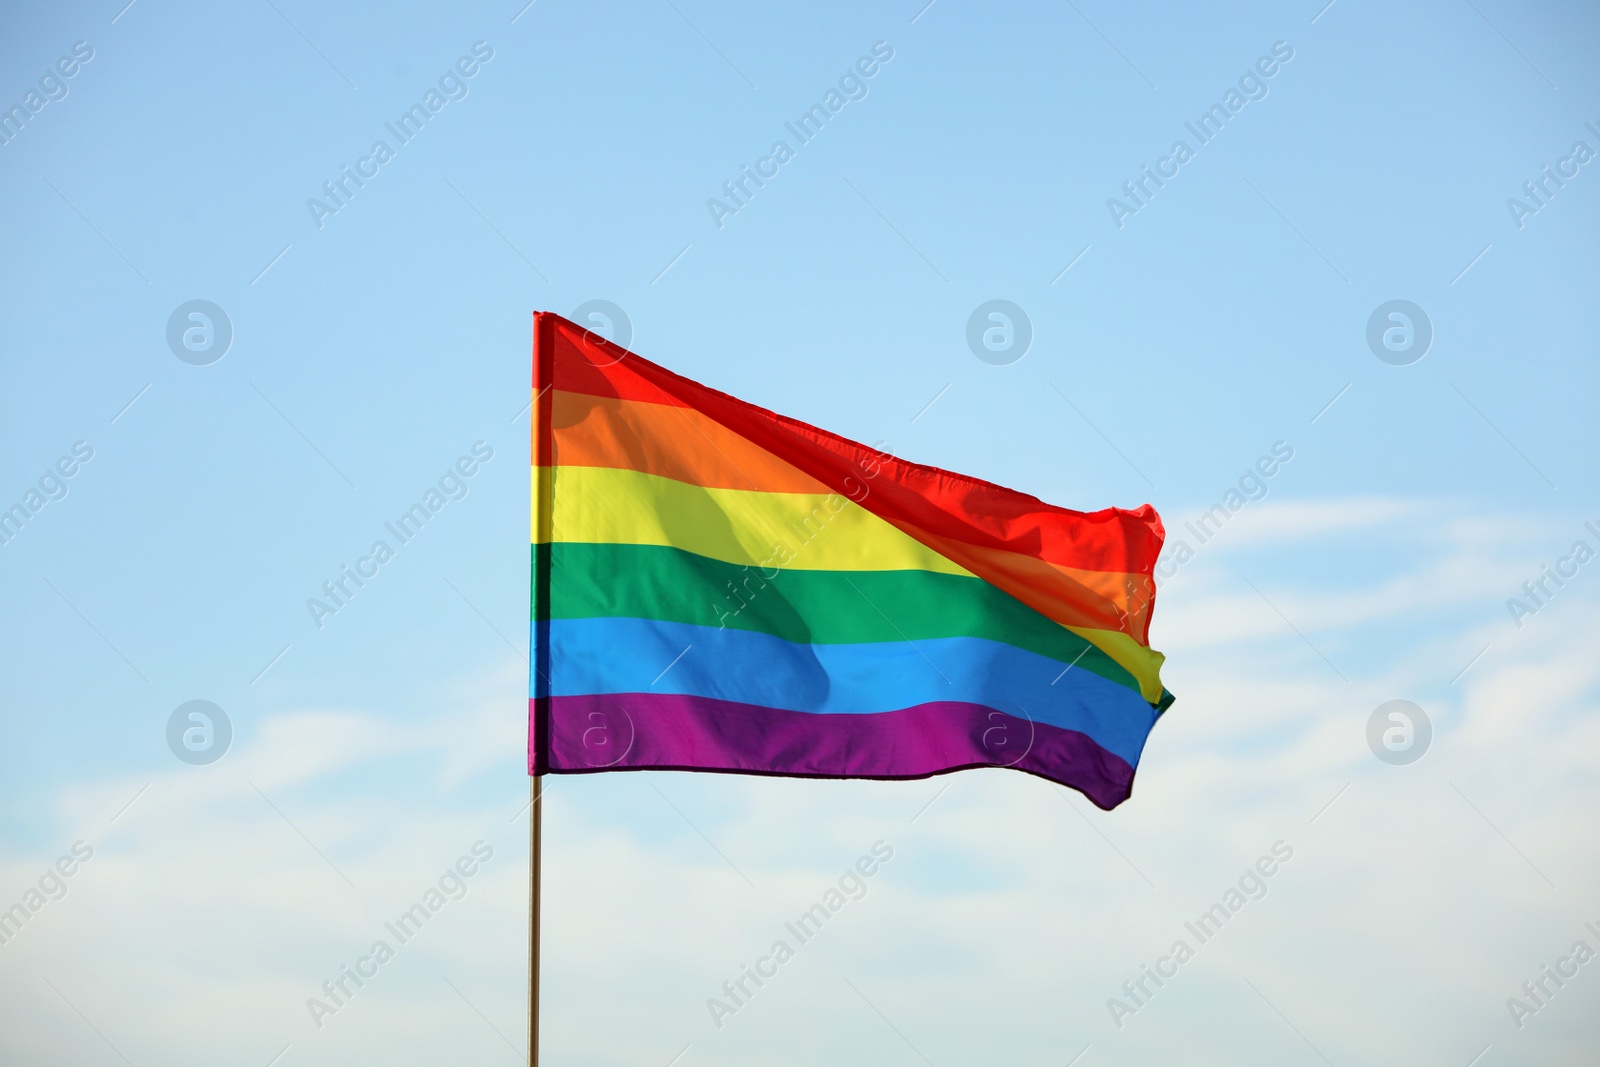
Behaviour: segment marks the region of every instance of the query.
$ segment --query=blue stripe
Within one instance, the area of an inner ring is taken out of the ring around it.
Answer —
[[[1080,732],[1134,766],[1157,714],[1136,692],[1084,669],[1061,670],[1063,664],[1001,642],[971,637],[861,644],[795,644],[764,633],[640,619],[614,618],[555,619],[549,623],[552,695],[575,696],[609,693],[661,693],[703,697],[801,712],[836,714],[881,713],[939,701],[959,701],[987,706],[1014,716]]]

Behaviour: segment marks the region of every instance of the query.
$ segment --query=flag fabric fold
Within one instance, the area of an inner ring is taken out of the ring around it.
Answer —
[[[533,774],[668,769],[815,777],[916,778],[974,766],[1012,767],[1070,786],[1107,810],[1127,798],[1148,732],[1173,699],[1160,683],[1161,656],[1147,644],[1155,591],[1152,572],[1165,532],[1152,507],[1076,512],[983,481],[907,462],[682,378],[552,313],[539,312],[534,323],[531,639],[529,769]]]

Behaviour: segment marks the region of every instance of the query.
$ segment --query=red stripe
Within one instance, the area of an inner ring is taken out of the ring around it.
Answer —
[[[552,461],[550,417],[554,401],[552,393],[556,347],[554,337],[557,323],[563,321],[548,313],[534,313],[533,377],[534,409],[530,420],[533,438],[531,452],[534,466],[549,466]]]
[[[656,376],[663,376],[698,390],[711,391],[670,372],[553,313],[535,312],[536,329],[547,323],[555,357],[554,387],[570,392],[686,407],[699,407],[696,403],[679,399],[659,384]]]

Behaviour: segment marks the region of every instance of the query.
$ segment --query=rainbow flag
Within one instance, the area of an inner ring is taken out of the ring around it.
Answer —
[[[667,371],[551,313],[534,316],[533,565],[529,774],[669,769],[812,777],[915,778],[977,766],[1013,767],[1073,787],[1106,810],[1126,799],[1146,736],[1172,699],[1158,679],[1163,656],[1148,647],[1155,563],[1165,531],[1151,506],[1077,513],[986,482],[903,460],[730,397]]]

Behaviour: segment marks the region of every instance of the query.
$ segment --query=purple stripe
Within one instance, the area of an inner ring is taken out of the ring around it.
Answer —
[[[543,767],[530,747],[529,767],[552,773],[587,773],[612,770],[688,770],[824,778],[913,779],[973,767],[1012,767],[1076,789],[1107,811],[1130,796],[1134,767],[1079,732],[1031,721],[972,703],[938,702],[873,714],[823,714],[791,711],[688,695],[630,693],[550,697],[547,734],[549,746]]]

